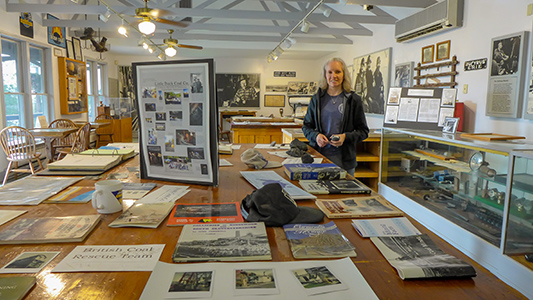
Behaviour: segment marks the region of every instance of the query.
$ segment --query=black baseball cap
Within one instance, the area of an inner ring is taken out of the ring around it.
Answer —
[[[241,211],[243,218],[250,222],[264,222],[266,226],[282,226],[286,224],[296,224],[317,223],[323,220],[324,214],[317,208],[298,206],[292,198],[282,187],[279,183],[270,183],[246,196],[242,201],[241,206]]]

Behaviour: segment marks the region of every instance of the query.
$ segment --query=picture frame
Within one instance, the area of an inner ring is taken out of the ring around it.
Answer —
[[[440,42],[436,44],[436,54],[435,59],[436,61],[440,61],[445,60],[450,58],[450,54],[451,40],[447,40],[447,41]]]
[[[277,95],[271,94],[269,95],[264,95],[264,106],[267,107],[284,107],[285,105],[285,95],[281,94],[275,94]]]
[[[62,56],[62,50],[59,48],[53,48],[54,56],[58,57],[61,56]]]
[[[459,124],[459,118],[451,117],[446,117],[444,121],[442,132],[445,133],[452,133],[452,134],[456,133],[458,122]]]
[[[67,40],[66,43],[67,57],[71,59],[75,59],[74,50],[72,40]]]
[[[219,107],[227,108],[232,107],[236,107],[240,108],[243,107],[260,108],[260,80],[261,74],[242,74],[216,74],[216,84],[217,102]]]
[[[74,59],[81,61],[83,61],[83,58],[81,46],[81,41],[79,38],[73,37],[72,36],[72,41],[74,53]]]
[[[389,47],[381,50],[360,56],[354,58],[353,63],[353,78],[354,84],[353,88],[357,95],[360,95],[364,103],[364,110],[365,114],[371,114],[384,115],[386,102],[388,98],[388,94],[391,83],[392,55],[392,48]],[[374,78],[368,83],[366,73],[372,72]],[[373,86],[374,88],[369,90],[366,86]],[[373,79],[377,77],[377,81]]]
[[[414,63],[413,61],[409,61],[411,62],[407,62],[395,65],[395,70],[394,87],[412,87],[413,83]]]
[[[47,29],[48,39],[48,43],[55,46],[62,48],[66,48],[66,34],[65,27],[51,26],[50,25]],[[50,14],[46,14],[46,18],[49,19],[54,20],[58,20],[58,18]]]
[[[140,174],[141,179],[149,179],[214,186],[218,186],[219,180],[217,94],[215,86],[214,59],[198,59],[196,60],[149,62],[132,63],[133,79],[136,94],[135,101],[138,108],[140,156],[139,154]],[[180,104],[165,104],[167,95],[179,98]],[[194,86],[194,82],[200,80],[201,84]],[[168,78],[173,78],[173,82],[169,85]],[[173,141],[173,147],[169,147],[169,141]],[[191,86],[196,90],[193,94]]]
[[[423,64],[430,63],[434,62],[434,53],[435,45],[430,45],[422,48],[422,50],[421,55],[422,53],[421,62]]]

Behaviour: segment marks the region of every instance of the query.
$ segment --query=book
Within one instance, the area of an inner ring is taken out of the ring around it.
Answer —
[[[0,299],[11,300],[20,300],[24,298],[24,297],[35,284],[37,278],[29,276],[22,277],[0,277]]]
[[[240,171],[241,175],[251,184],[257,189],[259,189],[265,185],[271,183],[279,183],[282,187],[294,200],[311,199],[315,199],[317,197],[307,192],[288,181],[279,175],[274,171]]]
[[[372,190],[357,180],[300,180],[299,183],[302,188],[308,192],[312,194],[339,194],[343,193],[350,194],[370,194]]]
[[[61,192],[47,199],[42,203],[86,203],[92,200],[92,195],[94,192],[94,187],[88,187],[77,186],[73,187],[69,187]]]
[[[229,154],[229,155],[233,154],[233,149],[231,144],[219,144],[218,147],[218,153],[221,154]]]
[[[121,156],[122,160],[126,160],[136,155],[135,151],[131,148],[125,149],[126,148],[120,149],[118,149],[104,148],[101,147],[97,149],[91,149],[78,153],[80,155],[102,156]]]
[[[81,216],[56,217],[28,218],[19,219],[14,223],[4,228],[0,233],[0,244],[24,244],[47,243],[72,242],[82,242],[96,226],[100,219],[100,215],[83,215]]]
[[[343,169],[332,163],[327,164],[318,164],[313,163],[309,164],[284,164],[285,172],[290,180],[310,180],[314,179],[331,180],[343,179],[346,178],[347,172]]]
[[[352,220],[352,224],[356,231],[363,237],[388,236],[402,236],[419,235],[422,233],[417,229],[416,229],[408,219],[404,217],[400,217],[398,218],[384,218],[372,219]]]
[[[402,216],[403,212],[398,209],[382,197],[378,195],[374,196],[368,197],[358,197],[338,199],[317,199],[315,203],[326,215],[329,218],[349,218],[372,217]]]
[[[448,277],[472,277],[476,276],[476,271],[472,266],[460,259],[445,253],[435,245],[428,235],[423,234],[421,235],[390,237],[371,237],[371,240],[387,260],[397,271],[401,279]]]
[[[67,154],[63,159],[47,164],[49,170],[77,170],[99,171],[108,170],[120,163],[122,160],[121,156],[102,155],[98,156],[87,155],[71,154]]]
[[[294,258],[299,259],[315,258],[338,257],[356,257],[355,248],[345,237],[338,228],[333,221],[326,224],[288,224],[283,226],[288,241]]]
[[[167,226],[179,226],[189,224],[222,223],[232,223],[243,222],[243,218],[242,216],[239,202],[231,202],[229,203],[195,203],[191,204],[179,203],[175,205],[170,215]]]
[[[2,225],[19,216],[27,212],[28,211],[22,210],[0,210],[0,225]]]
[[[107,226],[112,227],[134,227],[153,228],[157,228],[162,221],[166,218],[174,206],[174,203],[136,203],[131,206],[112,222]]]
[[[264,223],[260,222],[252,222],[248,223],[199,224],[194,224],[184,225],[175,248],[172,258],[174,262],[193,261],[229,261],[268,260],[272,260],[266,229]]]

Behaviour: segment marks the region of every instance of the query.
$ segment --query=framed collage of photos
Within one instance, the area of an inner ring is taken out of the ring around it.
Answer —
[[[410,88],[392,87],[390,89],[386,107],[383,127],[390,127],[413,128],[428,130],[441,130],[445,127],[449,127],[450,123],[445,122],[446,118],[453,118],[455,115],[455,106],[457,93],[457,89],[453,88]]]
[[[136,89],[136,103],[139,116],[140,172],[141,178],[218,186],[217,106],[215,94],[214,76],[214,61],[211,59],[197,60],[133,63],[133,79]],[[201,88],[197,85],[198,80],[202,83]]]

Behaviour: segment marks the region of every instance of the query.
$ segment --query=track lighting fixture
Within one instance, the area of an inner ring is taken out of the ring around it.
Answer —
[[[109,19],[112,13],[109,9],[103,14],[99,14],[99,19],[104,22],[107,22]]]
[[[302,32],[307,33],[309,29],[310,25],[310,23],[308,21],[304,20],[300,29],[301,31]]]
[[[124,36],[124,37],[128,37],[127,30],[125,26],[124,25],[124,20],[122,20],[122,24],[118,29],[118,33]]]

